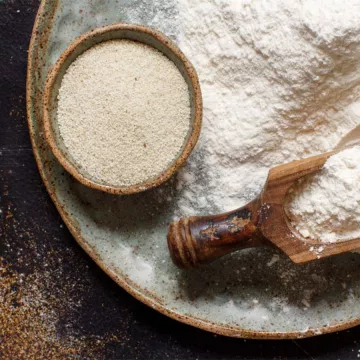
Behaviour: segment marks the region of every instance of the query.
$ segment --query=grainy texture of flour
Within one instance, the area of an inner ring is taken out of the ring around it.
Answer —
[[[229,210],[240,206],[255,197],[262,187],[269,167],[332,149],[341,137],[360,122],[360,115],[356,104],[359,100],[360,68],[360,24],[359,19],[360,1],[329,0],[325,2],[309,0],[301,1],[270,0],[265,2],[244,0],[179,0],[180,46],[194,64],[199,73],[204,99],[204,117],[202,134],[196,151],[180,174],[178,187],[183,189],[176,216]]]
[[[130,40],[117,40],[103,43],[90,49],[77,58],[71,65],[64,76],[59,90],[58,103],[58,119],[59,129],[65,145],[73,158],[90,176],[107,184],[116,185],[129,185],[138,184],[157,176],[164,171],[179,153],[189,130],[190,118],[190,102],[187,84],[177,68],[168,58],[154,48]]]
[[[287,205],[287,211],[290,218],[294,225],[301,235],[325,242],[334,242],[344,240],[348,240],[360,237],[360,147],[358,146],[345,150],[329,158],[322,169],[314,175],[307,177],[297,185],[289,195],[289,202]]]

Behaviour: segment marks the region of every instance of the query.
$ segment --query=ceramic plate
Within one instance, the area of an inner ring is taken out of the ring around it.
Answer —
[[[171,262],[166,245],[167,225],[173,220],[176,203],[186,189],[176,190],[176,177],[155,190],[131,196],[114,196],[86,188],[77,182],[56,162],[43,137],[41,106],[43,85],[48,70],[74,38],[95,27],[122,21],[142,24],[151,26],[154,18],[163,19],[161,30],[176,40],[178,30],[176,22],[172,21],[177,11],[175,0],[69,0],[43,0],[36,20],[29,51],[27,94],[28,121],[36,160],[46,186],[63,219],[78,242],[100,267],[121,286],[138,299],[157,310],[175,319],[212,332],[235,337],[268,338],[298,338],[345,329],[360,323],[360,256],[352,253],[304,265],[296,265],[274,249],[249,250],[231,255],[203,269],[187,271],[178,270]]]

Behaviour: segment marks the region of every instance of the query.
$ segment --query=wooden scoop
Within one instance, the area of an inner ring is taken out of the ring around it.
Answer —
[[[184,218],[170,224],[167,238],[169,250],[174,263],[178,266],[184,268],[195,267],[212,261],[236,250],[267,245],[274,245],[283,251],[296,263],[302,263],[353,250],[360,248],[360,239],[357,239],[335,243],[326,243],[302,237],[292,226],[284,210],[285,197],[290,187],[300,178],[315,172],[323,166],[328,158],[343,149],[345,144],[343,140],[340,147],[333,151],[272,168],[269,172],[264,188],[258,197],[246,205],[233,211],[217,215]],[[360,135],[359,129],[354,132]]]

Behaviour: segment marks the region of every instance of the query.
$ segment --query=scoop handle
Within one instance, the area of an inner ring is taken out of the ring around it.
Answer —
[[[260,200],[258,198],[243,207],[227,213],[216,215],[183,218],[176,222],[170,224],[167,238],[169,250],[173,261],[179,268],[189,268],[212,262],[212,261],[236,250],[264,245],[265,240],[258,230],[257,226],[259,219]]]

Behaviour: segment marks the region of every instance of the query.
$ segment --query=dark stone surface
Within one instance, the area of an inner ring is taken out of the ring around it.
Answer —
[[[138,302],[115,284],[96,266],[77,244],[63,224],[42,183],[33,156],[26,121],[25,83],[26,79],[27,51],[34,19],[39,4],[38,0],[0,1],[0,199],[0,257],[13,267],[25,273],[50,271],[53,285],[49,291],[55,293],[67,282],[73,281],[80,290],[75,294],[81,301],[81,306],[62,314],[57,325],[59,336],[66,336],[70,325],[72,333],[78,336],[102,336],[106,334],[116,334],[117,340],[106,341],[105,346],[95,357],[101,359],[233,359],[289,359],[343,360],[360,358],[360,328],[315,338],[295,341],[262,341],[234,339],[217,336],[173,321]],[[61,278],[56,272],[61,263],[62,272]],[[80,349],[77,358],[84,358]],[[0,341],[13,341],[10,337]]]

